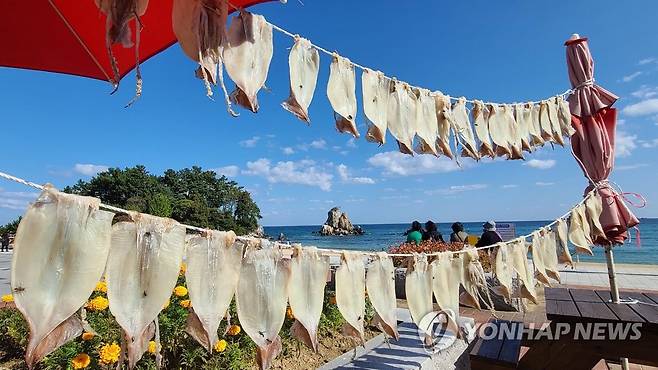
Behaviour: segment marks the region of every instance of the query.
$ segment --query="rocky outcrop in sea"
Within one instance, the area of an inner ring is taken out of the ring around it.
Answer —
[[[323,236],[338,235],[361,235],[365,233],[359,225],[354,226],[348,217],[346,213],[341,211],[337,206],[328,211],[327,221],[324,223],[318,233]]]

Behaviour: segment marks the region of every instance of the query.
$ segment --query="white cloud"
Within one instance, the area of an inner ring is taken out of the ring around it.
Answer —
[[[367,177],[352,177],[347,166],[343,164],[341,164],[336,167],[336,169],[342,182],[346,183],[363,184],[374,184],[375,182],[373,178]]]
[[[4,208],[13,210],[24,211],[28,207],[29,203],[33,201],[38,197],[39,193],[37,192],[11,192],[0,189],[0,208]]]
[[[239,172],[239,167],[234,165],[228,165],[230,166],[226,166],[212,169],[210,169],[219,175],[223,175],[227,177],[235,177]]]
[[[255,147],[260,139],[260,137],[258,136],[253,136],[252,138],[244,140],[239,142],[239,145],[246,148],[251,148]]]
[[[72,169],[76,172],[86,176],[94,176],[100,172],[102,172],[107,171],[109,167],[104,165],[86,164],[75,164],[74,169]]]
[[[536,182],[535,185],[538,186],[552,186],[556,184],[553,182]]]
[[[346,146],[350,148],[355,148],[357,147],[356,143],[355,138],[351,138],[347,141]]]
[[[629,105],[623,108],[622,112],[629,116],[644,116],[649,115],[658,114],[658,98],[651,98],[639,102],[634,104]]]
[[[642,74],[642,72],[641,71],[637,71],[629,75],[623,77],[622,80],[624,82],[629,82],[633,80]]]
[[[273,165],[269,159],[262,158],[252,162],[246,162],[247,169],[242,172],[244,175],[258,176],[265,178],[269,183],[279,183],[296,184],[319,187],[323,191],[331,191],[333,175],[316,166],[314,161],[307,160],[299,161],[280,161]]]
[[[622,130],[618,130],[616,134],[615,143],[615,157],[621,158],[630,156],[632,152],[637,146],[636,142],[637,136],[635,135],[631,135],[626,132]]]
[[[545,160],[536,159],[532,159],[523,164],[523,165],[538,169],[543,169],[541,170],[549,169],[555,166],[556,165],[556,161],[551,159]]]
[[[516,184],[506,184],[501,186],[502,189],[508,189],[517,188],[520,186]]]
[[[451,195],[464,192],[481,190],[485,189],[489,186],[485,184],[470,184],[468,185],[454,185],[447,188],[438,189],[425,191],[425,194],[430,195]]]
[[[649,165],[645,163],[637,163],[639,164],[625,165],[620,165],[615,167],[614,170],[617,171],[623,171],[632,170],[645,167],[648,167]]]
[[[323,139],[318,139],[320,140],[315,140],[310,143],[309,145],[311,148],[318,149],[326,149],[327,144],[325,140]]]
[[[383,169],[384,174],[389,175],[397,175],[404,176],[422,174],[442,173],[456,171],[460,169],[456,162],[444,157],[437,158],[429,155],[422,155],[412,156],[393,151],[388,152],[378,153],[368,159],[368,163],[374,167],[378,167]],[[463,162],[461,167],[467,167],[472,166],[467,162]]]
[[[286,147],[282,148],[282,150],[285,155],[291,155],[295,153],[294,149],[291,147]]]
[[[639,89],[631,93],[632,96],[641,99],[646,99],[651,98],[658,95],[658,88],[654,87],[650,87],[646,85],[642,85]]]
[[[652,57],[648,57],[650,58],[645,58],[640,60],[638,63],[638,65],[644,65],[652,63],[657,61],[656,58]]]
[[[653,148],[658,146],[658,139],[654,139],[650,141],[643,141],[641,142],[641,146],[644,148]]]

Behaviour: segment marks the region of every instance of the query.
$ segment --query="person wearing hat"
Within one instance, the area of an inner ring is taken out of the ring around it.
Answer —
[[[454,222],[451,227],[453,232],[450,235],[450,242],[459,243],[467,243],[468,238],[468,234],[464,231],[464,227],[462,223],[460,222]]]
[[[494,221],[488,221],[483,224],[483,233],[478,241],[475,246],[477,248],[489,246],[503,241],[499,234],[497,233],[496,229],[496,225]]]

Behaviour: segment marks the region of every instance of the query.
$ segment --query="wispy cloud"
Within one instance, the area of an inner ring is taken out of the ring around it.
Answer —
[[[375,184],[375,180],[369,177],[352,177],[349,170],[347,166],[343,164],[341,164],[336,167],[336,169],[342,182],[346,183],[361,184]]]
[[[645,163],[637,163],[639,164],[625,165],[620,165],[615,167],[614,170],[617,171],[624,171],[633,170],[641,168],[648,167],[649,165]]]
[[[0,208],[23,211],[28,207],[29,203],[33,201],[38,197],[39,193],[35,192],[15,192],[5,191],[0,188]]]
[[[658,95],[658,88],[656,87],[650,87],[646,85],[642,85],[638,90],[632,92],[631,95],[636,98],[643,99],[648,99]]]
[[[395,175],[404,176],[422,174],[442,173],[460,170],[460,168],[455,161],[450,160],[445,157],[436,158],[428,155],[409,156],[395,151],[377,153],[366,161],[373,167],[381,168],[386,175]],[[462,168],[470,167],[472,165],[468,162],[462,162]]]
[[[314,161],[307,160],[297,161],[280,161],[274,164],[268,158],[262,158],[246,164],[247,169],[242,171],[243,175],[258,176],[265,178],[270,183],[279,183],[296,184],[319,187],[322,191],[331,191],[333,175],[316,165]]]
[[[545,160],[536,159],[532,159],[522,164],[529,167],[543,170],[552,168],[556,165],[556,161],[551,159]]]
[[[624,82],[630,82],[639,76],[643,74],[642,73],[641,71],[637,71],[633,73],[632,73],[629,75],[623,77],[622,80]]]
[[[651,148],[658,147],[658,139],[654,139],[650,141],[644,141],[640,142],[641,146],[644,148]]]
[[[294,149],[291,147],[284,147],[283,149],[282,147],[282,152],[286,155],[291,155],[295,153]]]
[[[644,65],[656,62],[658,62],[658,60],[654,57],[649,57],[647,58],[641,59],[638,63],[638,65]]]
[[[430,190],[425,191],[425,194],[430,195],[452,195],[464,192],[474,191],[486,189],[489,186],[486,184],[469,184],[467,185],[455,185],[445,188]]]
[[[231,165],[227,166],[210,169],[219,175],[223,175],[227,177],[235,177],[239,173],[240,169],[238,166],[234,165]]]
[[[327,149],[327,142],[323,139],[316,139],[318,140],[314,140],[309,143],[304,143],[297,146],[298,149],[303,151],[307,151],[310,149],[317,149],[322,150]]]
[[[503,189],[510,189],[517,188],[520,186],[516,184],[505,184],[500,187]]]
[[[615,157],[621,158],[631,156],[632,152],[637,146],[636,139],[637,141],[637,136],[628,134],[627,132],[622,130],[618,130],[616,134],[615,141]]]
[[[107,171],[109,167],[104,165],[88,164],[79,164],[79,163],[74,165],[73,171],[80,174],[87,176],[94,176],[100,172],[102,172]]]
[[[622,112],[626,115],[631,116],[644,116],[649,115],[658,114],[658,98],[649,98],[651,99],[646,99],[634,104],[629,105],[623,108]]]
[[[256,146],[260,139],[260,137],[258,136],[254,136],[250,138],[249,139],[243,140],[239,142],[239,145],[246,148],[252,148]]]
[[[357,147],[356,142],[357,141],[353,138],[351,138],[347,141],[346,146],[346,147],[351,148],[355,148]]]
[[[535,185],[538,186],[552,186],[556,184],[553,182],[536,182]]]

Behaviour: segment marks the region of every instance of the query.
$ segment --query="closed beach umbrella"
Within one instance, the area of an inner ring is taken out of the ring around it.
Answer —
[[[572,117],[572,124],[576,131],[571,139],[572,149],[586,177],[591,181],[585,192],[589,192],[594,186],[598,186],[603,203],[603,209],[600,218],[606,237],[595,240],[596,244],[605,246],[611,285],[614,300],[618,302],[618,293],[614,279],[614,264],[612,254],[612,245],[622,244],[628,237],[628,229],[639,224],[638,220],[608,184],[608,178],[614,167],[615,134],[617,115],[616,109],[612,107],[618,97],[595,83],[594,78],[594,63],[588,45],[587,39],[574,34],[565,44],[568,70],[573,92],[568,99]]]
[[[0,5],[0,66],[38,70],[82,76],[116,83],[106,44],[106,17],[97,7],[94,0],[1,0]],[[173,0],[152,0],[140,20],[143,28],[140,33],[139,52],[139,61],[144,61],[175,43],[176,39],[172,26],[172,8]],[[121,44],[111,47],[117,62],[119,80],[136,66],[135,47],[125,48]],[[231,0],[230,4],[239,7],[246,7],[270,0]],[[129,22],[133,37],[135,39],[135,21]],[[235,11],[233,7],[229,6],[229,11]]]

